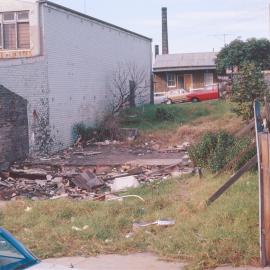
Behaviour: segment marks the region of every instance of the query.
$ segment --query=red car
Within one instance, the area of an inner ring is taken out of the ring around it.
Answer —
[[[220,96],[219,93],[218,85],[210,85],[203,88],[195,89],[191,90],[191,91],[187,96],[188,101],[193,102],[197,102],[209,100],[219,99]]]

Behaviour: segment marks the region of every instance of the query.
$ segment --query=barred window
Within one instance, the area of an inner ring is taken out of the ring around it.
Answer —
[[[17,12],[8,12],[0,13],[0,48],[7,50],[26,49],[30,49],[30,34],[29,15],[29,11],[21,11]]]

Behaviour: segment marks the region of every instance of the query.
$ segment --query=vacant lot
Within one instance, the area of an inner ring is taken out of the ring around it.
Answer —
[[[140,195],[146,202],[131,198],[120,201],[109,201],[105,202],[61,200],[57,201],[21,201],[11,202],[1,210],[0,225],[8,229],[15,235],[41,258],[118,253],[123,254],[142,251],[149,251],[157,253],[161,257],[171,260],[187,261],[191,269],[203,269],[225,264],[241,265],[248,264],[257,265],[259,260],[258,225],[257,175],[252,173],[245,176],[216,202],[211,207],[206,207],[205,202],[208,198],[220,185],[226,181],[229,175],[224,175],[217,178],[205,172],[202,180],[196,176],[181,178],[177,178],[145,185],[137,189],[130,190],[122,195]],[[139,127],[143,131],[142,140],[152,140],[163,146],[177,144],[184,140],[195,141],[206,131],[224,129],[234,132],[244,124],[230,112],[230,104],[218,101],[195,104],[187,104],[167,106],[146,106],[130,113],[123,125]],[[176,221],[176,225],[169,227],[159,227],[154,225],[143,229],[134,231],[133,222],[152,222],[159,219],[172,219]],[[161,121],[156,118],[156,108],[164,108],[175,115],[174,121]]]
[[[189,262],[191,268],[200,269],[225,264],[258,264],[258,226],[257,183],[256,176],[251,174],[246,176],[218,201],[210,207],[206,208],[204,202],[213,191],[225,180],[226,176],[218,179],[208,176],[201,180],[195,177],[187,179],[174,179],[161,184],[153,184],[129,191],[128,194],[135,194],[143,197],[145,202],[129,199],[123,202],[76,202],[67,200],[59,201],[30,202],[12,202],[1,212],[1,225],[11,231],[41,258],[65,256],[90,255],[113,253],[125,253],[139,251],[152,251],[164,258]],[[133,231],[132,224],[136,221],[153,221],[164,218],[169,218],[177,221],[175,226],[167,228],[153,226],[138,231],[126,238],[126,235]],[[73,228],[82,228],[87,225],[83,231],[77,231]]]

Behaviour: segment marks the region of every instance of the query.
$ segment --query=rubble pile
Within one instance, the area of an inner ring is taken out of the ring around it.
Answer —
[[[122,164],[117,166],[111,165],[106,165],[84,166],[71,163],[66,163],[67,157],[76,156],[78,161],[89,158],[94,159],[103,152],[95,151],[88,151],[73,149],[63,152],[66,154],[62,158],[58,155],[50,158],[40,160],[47,163],[38,165],[30,162],[15,165],[7,172],[0,173],[0,200],[15,200],[19,198],[26,198],[36,200],[68,198],[80,200],[110,200],[119,199],[113,193],[117,194],[130,188],[134,188],[138,187],[142,184],[150,183],[156,181],[164,181],[169,178],[174,177],[179,177],[185,174],[197,173],[197,169],[193,167],[186,151],[188,144],[180,145],[182,146],[161,150],[167,153],[182,151],[183,155],[181,161],[167,166],[155,166]],[[64,161],[57,163],[56,160]],[[138,151],[134,149],[131,151]]]

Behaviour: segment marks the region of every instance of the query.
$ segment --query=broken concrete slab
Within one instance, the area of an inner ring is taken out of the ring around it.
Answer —
[[[78,175],[73,175],[70,180],[78,187],[82,189],[84,189],[88,191],[92,191],[93,189],[101,186],[104,185],[104,181],[103,180],[98,178],[95,174],[88,170]]]
[[[140,185],[138,180],[133,176],[125,176],[127,177],[117,178],[114,180],[113,180],[112,184],[107,184],[110,186],[111,190],[111,192],[118,192],[127,190],[129,188],[136,188]]]
[[[182,160],[181,158],[177,159],[172,159],[169,158],[165,159],[139,159],[133,160],[126,162],[126,164],[134,166],[169,166],[175,164],[179,164],[183,161]]]
[[[17,169],[12,167],[10,170],[10,176],[13,177],[17,177],[29,179],[33,179],[33,180],[37,179],[42,180],[46,180],[47,178],[47,171],[42,169]]]

